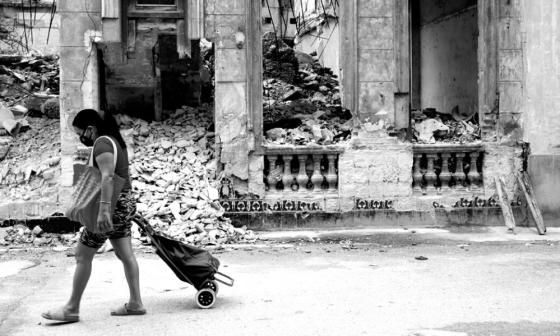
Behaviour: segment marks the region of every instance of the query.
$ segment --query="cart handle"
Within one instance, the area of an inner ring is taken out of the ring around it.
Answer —
[[[225,278],[225,281],[224,279],[220,279],[215,276],[214,275],[214,280],[231,287],[234,283],[234,279],[220,272],[216,272],[215,275],[219,275],[221,277]]]

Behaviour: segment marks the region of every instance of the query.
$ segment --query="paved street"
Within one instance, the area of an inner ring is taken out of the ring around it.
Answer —
[[[147,248],[137,248],[137,254],[141,269],[141,284],[148,315],[137,317],[110,317],[109,310],[124,303],[127,298],[127,289],[120,263],[111,252],[96,255],[92,277],[84,297],[79,324],[54,325],[40,317],[40,313],[63,303],[69,294],[74,262],[66,253],[42,249],[0,251],[0,335],[191,335],[415,335],[419,336],[458,335],[560,335],[560,230],[550,229],[546,237],[536,235],[533,229],[521,229],[517,235],[507,234],[503,228],[477,228],[472,230],[438,230],[420,229],[360,230],[349,232],[330,232],[270,233],[265,236],[274,239],[213,252],[222,262],[221,271],[235,278],[235,287],[221,286],[216,306],[206,311],[196,307],[193,287],[178,280],[163,262]]]

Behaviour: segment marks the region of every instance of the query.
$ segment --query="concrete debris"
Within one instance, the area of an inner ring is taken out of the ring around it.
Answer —
[[[430,108],[422,111],[412,111],[412,115],[414,131],[414,137],[413,141],[420,143],[432,144],[435,143],[472,143],[480,140],[480,128],[475,114],[459,114],[455,108],[450,114],[437,111],[434,109]]]
[[[0,128],[1,128],[10,135],[17,135],[22,125],[21,119],[17,121],[12,110],[8,109],[4,104],[0,102]]]
[[[60,82],[59,73],[58,56],[36,56],[32,57],[19,57],[11,59],[3,59],[0,65],[0,101],[4,102],[6,106],[11,107],[13,112],[17,114],[27,114],[32,113],[34,117],[41,115],[41,107],[48,99],[53,98],[58,99]],[[56,115],[50,107],[46,110],[51,115]]]
[[[306,145],[311,144],[327,145],[346,140],[350,137],[352,127],[350,111],[341,107],[340,87],[338,79],[331,69],[322,66],[315,55],[307,55],[290,47],[280,39],[277,39],[273,32],[268,32],[263,37],[263,92],[264,96],[263,105],[263,126],[266,142],[276,144]],[[270,131],[279,128],[284,131],[277,130]]]
[[[58,97],[54,98],[50,98],[45,101],[40,107],[42,114],[52,119],[58,119],[60,116],[60,108],[59,101]]]
[[[178,110],[165,121],[152,123],[122,115],[116,115],[122,129],[131,129],[134,157],[131,161],[131,169],[132,186],[137,198],[137,210],[158,232],[191,245],[217,245],[236,242],[253,242],[258,238],[252,231],[245,228],[235,228],[229,219],[224,216],[224,210],[218,202],[221,176],[217,171],[219,164],[213,148],[214,133],[209,131],[212,126],[212,110],[206,105],[198,109],[187,107]]]
[[[14,137],[6,135],[0,137],[0,205],[11,202],[20,201],[37,201],[56,202],[58,177],[60,176],[61,149],[60,142],[60,129],[59,120],[29,117],[22,124],[19,134]]]
[[[3,233],[0,237],[0,246],[7,246],[26,245],[31,244],[37,247],[56,246],[64,246],[73,243],[77,240],[76,234],[65,235],[49,233],[43,233],[42,229],[38,226],[31,230],[27,226],[20,224],[14,226],[0,229]]]

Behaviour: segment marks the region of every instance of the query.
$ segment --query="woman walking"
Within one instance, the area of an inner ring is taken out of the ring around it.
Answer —
[[[72,291],[69,299],[63,307],[43,313],[42,316],[47,319],[65,322],[75,322],[79,321],[80,302],[91,273],[93,257],[98,249],[109,239],[118,258],[123,264],[125,274],[129,289],[129,299],[127,303],[112,310],[110,315],[142,315],[146,313],[141,298],[139,282],[139,268],[133,252],[131,241],[131,223],[130,219],[136,210],[136,205],[131,193],[131,187],[129,173],[129,163],[125,143],[120,133],[116,122],[112,116],[107,114],[102,118],[95,110],[86,109],[79,112],[73,120],[72,125],[81,142],[87,146],[93,146],[92,155],[93,165],[101,171],[101,197],[99,211],[97,218],[97,230],[90,231],[84,227],[79,239],[75,254],[76,264],[73,280]],[[116,205],[115,211],[111,215],[111,200],[113,193],[113,179],[115,173],[126,181]],[[115,154],[117,158],[115,164]]]

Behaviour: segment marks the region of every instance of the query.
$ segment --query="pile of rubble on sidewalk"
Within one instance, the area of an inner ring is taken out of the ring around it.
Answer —
[[[221,178],[217,158],[214,151],[214,133],[210,131],[212,125],[213,111],[209,105],[199,108],[184,107],[178,110],[165,121],[152,123],[122,115],[117,118],[127,142],[130,152],[132,185],[137,197],[137,210],[158,231],[188,244],[203,245],[253,241],[257,238],[253,232],[244,228],[235,228],[229,219],[224,216],[224,210],[219,203]]]
[[[421,111],[417,110],[411,112],[412,116],[414,134],[413,142],[426,144],[443,143],[457,143],[462,144],[475,142],[481,140],[481,135],[476,113],[469,112],[467,113],[460,113],[458,107],[456,107],[448,113],[438,111],[432,107]]]
[[[316,55],[309,55],[293,49],[276,36],[272,31],[263,35],[263,126],[266,142],[272,144],[306,145],[311,144],[327,145],[346,140],[350,137],[352,127],[350,111],[341,107],[340,85],[337,76],[333,74],[332,70],[321,66]]]

